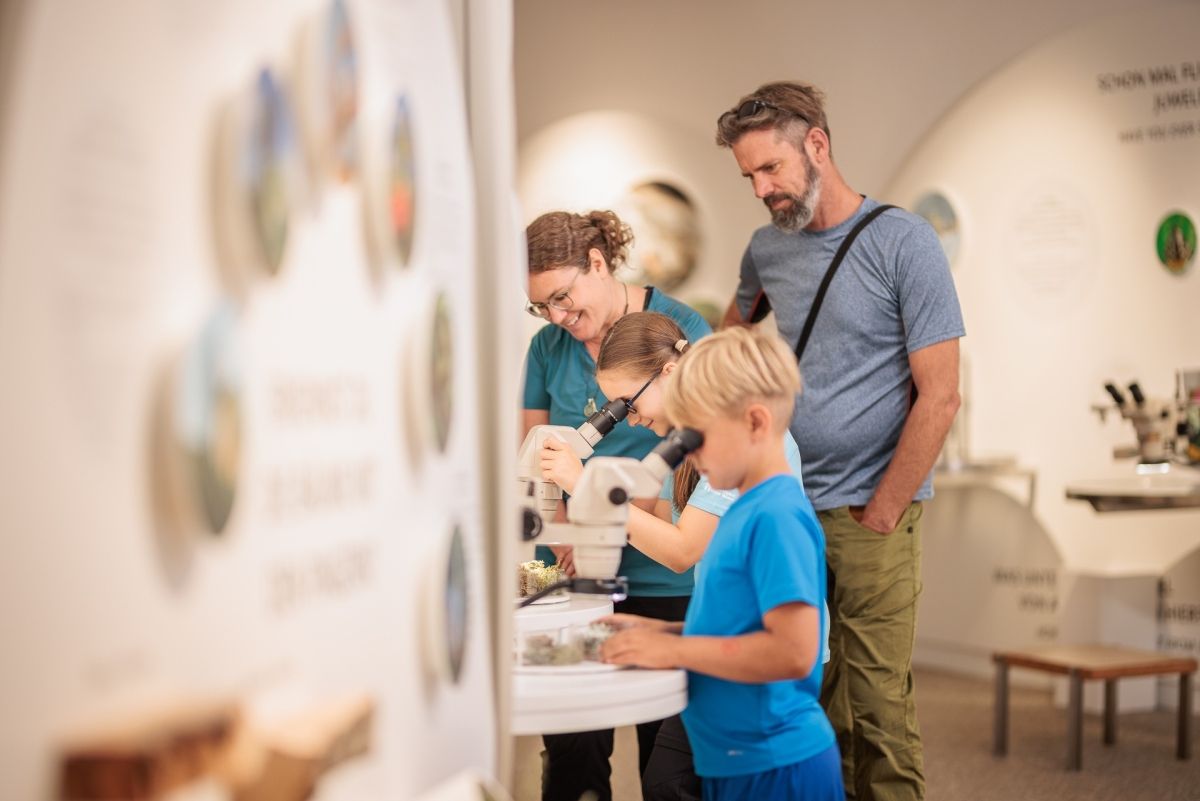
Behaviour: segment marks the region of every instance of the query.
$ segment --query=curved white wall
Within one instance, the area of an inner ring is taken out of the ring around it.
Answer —
[[[1200,511],[1097,514],[1083,502],[1066,500],[1063,487],[1071,481],[1129,474],[1133,463],[1112,459],[1112,446],[1133,441],[1133,428],[1121,420],[1099,421],[1089,406],[1107,401],[1102,382],[1139,380],[1148,395],[1172,397],[1175,369],[1200,365],[1200,270],[1194,265],[1183,275],[1171,275],[1156,260],[1155,233],[1161,219],[1175,208],[1200,217],[1200,106],[1156,111],[1157,96],[1167,91],[1200,91],[1194,34],[1200,26],[1200,8],[1191,3],[1114,16],[1047,40],[976,88],[927,134],[884,193],[889,200],[911,206],[926,189],[942,188],[958,203],[963,222],[956,277],[969,334],[962,344],[971,364],[969,438],[977,452],[1011,453],[1038,472],[1037,515],[1056,542],[1069,569],[1111,575],[1159,573],[1200,544]],[[1133,71],[1146,76],[1155,67],[1172,67],[1177,81],[1109,91],[1109,74]],[[1162,125],[1168,133],[1162,141],[1123,142],[1121,133]]]

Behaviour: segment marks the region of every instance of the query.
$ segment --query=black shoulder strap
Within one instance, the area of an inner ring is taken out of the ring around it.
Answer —
[[[873,209],[864,216],[845,237],[828,268],[817,291],[795,349],[797,363],[801,358],[814,326],[819,311],[830,284],[835,274],[852,244],[862,230],[881,214],[886,211],[896,206],[888,204],[882,204]]]

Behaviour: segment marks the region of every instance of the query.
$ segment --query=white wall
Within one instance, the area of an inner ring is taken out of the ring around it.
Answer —
[[[953,0],[919,0],[903,3],[830,3],[759,0],[732,3],[721,0],[615,0],[598,3],[564,3],[557,0],[518,0],[516,4],[516,95],[521,176],[535,167],[526,148],[539,149],[565,129],[555,127],[576,115],[613,112],[649,136],[634,154],[652,158],[667,148],[672,167],[700,205],[705,247],[695,276],[675,292],[680,297],[731,295],[741,254],[751,230],[767,221],[766,210],[752,195],[727,152],[712,145],[715,118],[744,94],[768,80],[808,79],[826,91],[835,158],[853,188],[877,195],[926,132],[972,86],[1044,38],[1107,12],[1146,7],[1144,0],[1017,0],[1007,3],[966,3]],[[527,219],[547,210],[550,197],[522,195]],[[574,196],[581,205],[606,202],[603,194],[579,188]],[[586,125],[586,117],[565,124]]]
[[[1178,276],[1159,264],[1154,242],[1160,220],[1176,209],[1200,215],[1200,161],[1195,157],[1200,136],[1197,109],[1156,110],[1156,96],[1169,91],[1196,91],[1200,78],[1180,66],[1196,60],[1190,31],[1200,22],[1200,7],[1190,3],[1108,17],[1049,39],[977,87],[931,130],[886,190],[890,200],[909,205],[928,188],[942,188],[955,200],[963,217],[961,243],[955,274],[969,333],[962,345],[971,360],[969,440],[980,452],[1008,452],[1038,472],[1037,516],[1058,546],[1067,569],[1103,575],[1157,575],[1200,544],[1200,510],[1097,514],[1084,502],[1065,499],[1064,486],[1089,479],[1132,475],[1132,460],[1114,461],[1112,446],[1134,441],[1132,426],[1111,416],[1102,424],[1089,406],[1108,402],[1102,383],[1139,380],[1147,396],[1173,398],[1175,370],[1200,364],[1200,272],[1194,267]],[[1157,86],[1105,92],[1101,75],[1164,66],[1173,68],[1178,80]],[[1158,126],[1188,132],[1160,140],[1124,141],[1121,135]]]

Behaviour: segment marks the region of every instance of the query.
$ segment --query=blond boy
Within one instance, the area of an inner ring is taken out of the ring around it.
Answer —
[[[823,533],[811,505],[790,467],[782,444],[800,385],[794,354],[777,337],[746,329],[730,329],[697,342],[682,359],[665,389],[666,412],[673,425],[699,430],[705,442],[692,456],[714,489],[738,489],[739,497],[722,518],[696,571],[696,588],[683,624],[614,614],[609,620],[622,629],[604,645],[605,661],[654,668],[683,668],[689,670],[689,702],[683,716],[706,801],[747,798],[798,801],[840,801],[844,796],[838,751],[833,730],[818,702],[821,683],[820,645],[825,624],[820,609],[826,593]]]

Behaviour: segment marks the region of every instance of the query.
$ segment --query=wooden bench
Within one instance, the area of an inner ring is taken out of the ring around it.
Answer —
[[[1182,760],[1189,759],[1191,753],[1192,675],[1198,668],[1197,659],[1176,657],[1156,652],[1101,645],[1060,645],[1017,651],[997,652],[993,654],[996,670],[994,725],[994,754],[1004,756],[1007,752],[1008,728],[1008,673],[1012,666],[1064,675],[1069,678],[1067,770],[1080,770],[1082,765],[1082,707],[1083,681],[1093,679],[1104,679],[1103,742],[1108,746],[1116,742],[1117,680],[1121,678],[1178,674],[1180,678],[1178,716],[1177,757]]]

